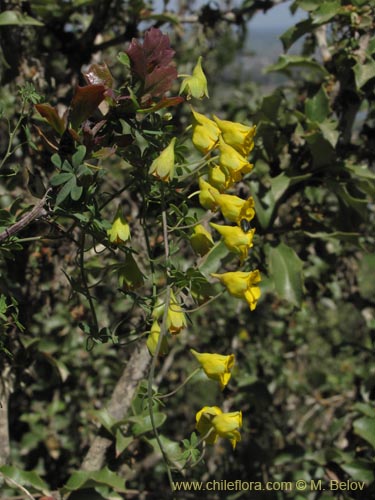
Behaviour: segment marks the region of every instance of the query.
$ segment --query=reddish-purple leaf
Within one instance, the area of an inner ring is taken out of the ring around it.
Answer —
[[[177,72],[176,67],[172,66],[170,67],[163,67],[157,68],[150,74],[146,76],[144,88],[144,92],[154,97],[159,97],[165,94],[170,88],[173,82],[177,77]]]
[[[70,119],[73,129],[77,130],[81,123],[92,115],[94,111],[98,108],[99,104],[103,101],[106,88],[103,84],[98,85],[88,85],[84,87],[77,87],[76,91],[71,103]]]
[[[184,101],[184,98],[180,96],[176,96],[174,97],[170,97],[164,98],[160,101],[158,102],[154,105],[148,108],[143,108],[140,110],[136,110],[140,113],[144,113],[157,111],[157,110],[165,108],[179,105],[180,103]]]
[[[107,65],[104,63],[102,64],[93,64],[88,68],[87,72],[83,72],[83,76],[88,84],[97,85],[101,84],[108,88],[112,88],[113,84],[113,78],[111,73]]]
[[[145,33],[143,46],[134,38],[126,52],[130,59],[133,73],[143,82],[143,88],[144,94],[142,98],[143,103],[147,102],[152,96],[159,97],[169,90],[173,81],[177,78],[177,72],[173,58],[175,52],[171,49],[169,37],[156,28],[152,28]]]
[[[66,120],[65,120],[59,116],[57,110],[49,104],[36,104],[35,107],[39,114],[46,119],[48,123],[52,126],[57,133],[61,136],[64,132],[66,128]]]
[[[144,39],[143,50],[146,56],[148,67],[148,72],[155,67],[168,66],[172,61],[175,52],[170,46],[170,41],[168,35],[164,35],[159,29],[155,28],[150,28],[145,34]]]

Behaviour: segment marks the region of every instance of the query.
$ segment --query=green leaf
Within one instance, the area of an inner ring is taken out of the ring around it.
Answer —
[[[108,413],[107,409],[103,408],[104,409],[97,410],[90,412],[96,420],[98,420],[101,425],[111,434],[113,434],[113,427],[115,426],[116,422],[114,418]]]
[[[298,22],[298,23],[290,27],[287,31],[283,33],[280,38],[282,42],[284,50],[287,51],[299,38],[307,33],[311,30],[312,23],[313,22],[309,19]]]
[[[296,0],[295,5],[300,8],[309,12],[313,11],[318,9],[321,4],[321,0]]]
[[[282,54],[279,58],[278,62],[268,67],[266,70],[267,74],[269,72],[277,71],[281,72],[284,71],[288,71],[289,69],[294,67],[304,69],[302,68],[310,69],[325,76],[328,76],[328,73],[326,69],[316,61],[308,57],[296,55],[286,55]]]
[[[138,436],[147,432],[151,431],[153,428],[151,421],[150,414],[135,416],[128,419],[131,422],[136,422],[132,426],[132,433],[134,436]],[[159,412],[154,412],[154,422],[156,428],[160,427],[166,420],[166,414]]]
[[[45,358],[55,370],[60,378],[62,382],[65,382],[69,375],[69,371],[66,365],[60,360],[54,357],[49,353],[45,352],[41,352]]]
[[[374,302],[375,300],[375,282],[374,278],[375,274],[375,253],[367,255],[365,255],[361,260],[359,264],[358,280],[359,290],[361,297]]]
[[[331,144],[324,136],[320,128],[309,131],[305,133],[305,138],[311,152],[313,159],[313,167],[319,167],[329,165],[334,161],[335,157],[335,152]]]
[[[359,90],[369,81],[375,77],[375,61],[371,60],[364,64],[359,62],[357,62],[353,69],[354,72],[356,85]]]
[[[47,495],[48,489],[47,484],[40,478],[38,474],[32,471],[27,471],[21,470],[13,466],[9,466],[5,465],[5,466],[0,467],[0,473],[4,475],[5,478],[8,478],[23,486],[32,486],[36,490],[41,492]]]
[[[337,121],[333,120],[324,120],[318,125],[322,133],[323,138],[334,148],[335,148],[339,137],[339,133],[336,129],[338,124]]]
[[[52,177],[50,182],[52,186],[58,186],[67,182],[71,179],[74,178],[74,174],[69,172],[63,172]]]
[[[330,111],[329,106],[329,100],[327,94],[322,86],[319,91],[311,98],[306,99],[305,104],[305,113],[308,118],[312,121],[321,123],[326,119]]]
[[[279,200],[287,190],[289,187],[303,181],[311,177],[312,174],[306,174],[298,176],[292,177],[288,177],[285,172],[283,172],[275,177],[271,179],[271,190],[273,194],[275,201]]]
[[[374,479],[373,465],[363,460],[356,460],[356,461],[339,465],[346,473],[350,475],[353,480],[358,481],[363,481],[366,483],[371,483]]]
[[[375,409],[372,404],[358,402],[353,405],[353,410],[357,411],[368,417],[375,419]]]
[[[132,436],[128,437],[124,435],[120,429],[117,429],[116,434],[116,459],[130,444],[130,443],[134,441],[134,439]]]
[[[274,197],[273,192],[268,190],[261,200],[255,192],[252,196],[254,200],[256,216],[259,222],[263,229],[267,229],[270,223],[275,207],[275,203],[276,201]]]
[[[70,194],[71,190],[76,186],[76,180],[73,176],[62,188],[59,192],[56,199],[56,205],[60,205]]]
[[[313,24],[324,24],[335,16],[340,12],[341,8],[341,0],[332,0],[330,1],[326,1],[322,2],[318,9],[314,10],[312,16],[313,20]]]
[[[364,439],[375,449],[375,418],[363,417],[353,422],[354,433]]]
[[[72,159],[72,163],[73,167],[77,169],[78,167],[82,165],[84,159],[86,154],[86,147],[82,145],[80,145],[79,147],[78,145],[76,152],[73,154]]]
[[[354,209],[364,220],[368,214],[368,200],[364,198],[358,198],[351,195],[348,191],[347,185],[343,183],[327,182],[327,183],[330,188],[340,199],[346,206]]]
[[[71,190],[70,193],[72,200],[77,201],[80,199],[83,191],[83,187],[82,186],[74,185]]]
[[[325,240],[332,240],[346,241],[354,243],[357,243],[360,233],[352,232],[348,232],[336,231],[331,233],[325,232],[319,232],[311,233],[313,232],[304,231],[304,235],[305,234],[311,238],[317,238]]]
[[[0,26],[14,25],[21,26],[43,26],[43,23],[33,18],[18,11],[10,10],[6,10],[0,14]]]
[[[203,262],[199,267],[199,271],[206,277],[209,277],[211,273],[216,272],[221,266],[221,261],[229,254],[229,250],[223,242],[224,241],[220,241],[214,245],[211,249],[205,256]]]
[[[281,91],[277,89],[277,90],[270,95],[264,97],[262,101],[261,108],[262,113],[272,122],[277,120],[277,118],[280,106],[283,100],[283,95]]]
[[[269,255],[269,260],[270,274],[273,279],[275,286],[275,288],[280,297],[290,302],[300,308],[303,296],[302,262],[297,255],[294,250],[283,243],[281,243],[276,247],[271,249]]]
[[[99,471],[79,471],[73,473],[64,487],[63,492],[65,493],[86,488],[94,487],[97,485],[105,485],[110,487],[119,492],[126,492],[125,483],[124,479],[120,477],[106,467]]]
[[[122,64],[128,68],[130,68],[130,59],[128,55],[124,52],[120,52],[117,56],[117,60]]]

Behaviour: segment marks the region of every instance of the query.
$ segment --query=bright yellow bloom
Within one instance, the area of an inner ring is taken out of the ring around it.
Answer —
[[[213,149],[216,145],[219,139],[220,131],[218,127],[214,121],[207,118],[204,115],[197,112],[192,109],[193,117],[193,130],[192,141],[194,145],[201,153],[206,154]]]
[[[220,280],[226,287],[229,293],[235,297],[243,299],[247,301],[251,310],[254,310],[261,293],[259,286],[255,285],[261,281],[259,269],[251,272],[230,272],[219,274],[213,273],[210,275]]]
[[[199,195],[199,201],[202,207],[206,209],[206,210],[210,210],[215,211],[217,206],[214,197],[215,194],[220,194],[219,191],[201,177],[199,179],[199,186],[200,190]]]
[[[196,428],[201,435],[204,436],[211,430],[210,434],[209,434],[206,439],[207,444],[214,444],[219,436],[230,440],[234,449],[237,442],[241,441],[239,430],[242,426],[242,411],[237,412],[223,413],[219,407],[212,407],[204,406],[196,415]]]
[[[131,253],[126,256],[124,264],[118,267],[118,277],[120,286],[127,290],[133,290],[140,287],[144,284],[144,277],[138,266]]]
[[[200,353],[190,348],[191,353],[194,355],[197,360],[201,365],[204,371],[208,377],[219,382],[222,391],[228,383],[231,377],[231,370],[234,366],[235,358],[234,354],[226,355],[228,356],[212,353]]]
[[[221,120],[214,115],[214,119],[220,130],[222,134],[223,138],[226,143],[232,147],[241,154],[247,157],[252,150],[254,146],[254,138],[256,130],[256,126],[249,127],[239,123],[225,120]]]
[[[252,241],[254,236],[255,228],[247,232],[244,232],[241,227],[236,226],[232,226],[220,225],[213,223],[209,224],[215,229],[222,235],[224,243],[231,252],[236,253],[241,255],[241,261],[244,261],[248,255],[249,250],[253,245]]]
[[[187,326],[186,318],[182,308],[175,296],[171,290],[170,302],[168,310],[167,323],[167,328],[171,334],[178,334],[181,330]]]
[[[112,225],[111,229],[107,230],[108,239],[112,244],[116,244],[118,245],[124,243],[130,239],[130,228],[128,223],[125,218],[122,214],[120,208],[119,208],[116,215]]]
[[[158,157],[154,159],[151,165],[148,173],[153,175],[159,179],[165,182],[169,182],[174,177],[175,165],[175,160],[174,147],[176,140],[175,136],[171,141],[169,145],[162,151]]]
[[[229,172],[225,171],[218,165],[214,165],[209,168],[208,179],[209,183],[221,192],[222,192],[231,187],[236,181],[230,176]]]
[[[241,441],[241,436],[239,430],[242,426],[242,414],[241,410],[236,412],[224,413],[217,415],[212,419],[212,423],[216,431],[220,437],[226,438],[230,440],[232,445],[233,449],[235,449],[237,442]]]
[[[205,255],[214,245],[214,242],[211,234],[203,225],[199,224],[193,228],[193,233],[190,238],[190,242],[192,247],[195,252],[201,256]]]
[[[234,195],[223,194],[215,192],[211,192],[213,198],[215,202],[219,207],[225,218],[232,222],[236,222],[239,226],[241,224],[241,220],[251,221],[255,217],[254,201],[251,195],[246,201]]]
[[[219,161],[220,165],[230,173],[234,180],[239,181],[244,174],[248,173],[253,169],[253,165],[248,162],[247,159],[231,146],[226,143],[220,136],[219,139],[219,150],[220,154]]]
[[[196,98],[201,99],[205,96],[209,97],[208,92],[207,84],[207,80],[202,68],[201,62],[203,57],[199,56],[197,63],[193,70],[193,74],[183,80],[180,89],[180,94],[186,92],[188,100],[192,97]]]
[[[168,331],[172,334],[178,334],[181,330],[187,326],[186,318],[181,306],[174,295],[173,291],[171,291],[170,296],[170,301],[168,309],[167,322],[166,326]],[[160,299],[153,309],[152,316],[154,320],[160,319],[163,315],[164,311],[165,303]]]
[[[151,355],[154,357],[160,334],[160,326],[157,320],[155,320],[152,325],[149,336],[148,337],[146,343]],[[162,356],[167,354],[169,349],[167,338],[163,337],[160,348],[159,353]]]

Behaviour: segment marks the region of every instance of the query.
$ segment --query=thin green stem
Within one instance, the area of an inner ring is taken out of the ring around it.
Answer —
[[[122,188],[114,193],[104,202],[100,205],[99,210],[100,211],[106,206],[114,199],[123,192],[127,190],[134,182],[134,180],[132,180]]]
[[[79,253],[79,260],[82,284],[85,291],[85,295],[89,303],[92,318],[95,329],[95,334],[98,334],[99,330],[99,325],[94,304],[90,292],[85,272],[84,258],[85,248],[85,233],[82,229],[82,232]]]
[[[156,348],[153,356],[148,379],[148,388],[147,392],[148,400],[149,412],[151,423],[156,440],[163,457],[171,490],[173,491],[173,479],[168,457],[165,451],[156,427],[154,415],[153,402],[153,388],[156,366],[160,351],[163,339],[166,334],[167,328],[167,321],[168,313],[171,297],[171,285],[167,284],[166,289],[164,310],[160,332]],[[169,259],[170,255],[169,252],[168,235],[167,222],[164,192],[162,185],[162,218],[164,242],[164,249],[167,273],[168,276],[170,269],[169,264]]]
[[[170,392],[166,394],[159,396],[158,395],[158,399],[162,399],[167,398],[175,394],[176,393],[186,385],[196,374],[200,372],[202,368],[200,367],[196,369],[184,380],[184,382],[180,384],[177,388]]]
[[[23,102],[19,119],[18,119],[16,124],[15,127],[11,133],[10,128],[9,130],[9,137],[7,149],[3,158],[0,163],[0,170],[4,165],[5,163],[8,159],[14,152],[12,149],[13,142],[16,135],[24,117],[25,103]]]

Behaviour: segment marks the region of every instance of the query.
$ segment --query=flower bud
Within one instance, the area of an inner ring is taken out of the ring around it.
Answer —
[[[193,74],[182,81],[179,94],[186,93],[189,100],[192,97],[196,98],[201,99],[205,96],[209,97],[208,92],[207,84],[207,80],[202,68],[201,62],[203,61],[201,55],[198,59],[197,63],[193,70]]]
[[[158,157],[154,159],[151,165],[148,173],[153,175],[164,182],[169,182],[174,176],[175,164],[175,160],[174,147],[176,140],[175,136],[171,141],[169,145],[162,151]]]
[[[130,239],[130,228],[128,223],[122,214],[120,208],[119,208],[116,215],[111,228],[107,230],[108,239],[112,244],[119,245],[125,242]]]

